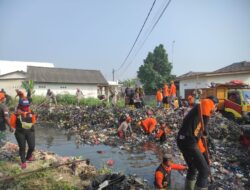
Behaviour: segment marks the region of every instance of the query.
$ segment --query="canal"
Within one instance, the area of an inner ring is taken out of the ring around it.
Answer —
[[[95,166],[97,169],[101,169],[110,159],[114,161],[113,165],[108,167],[115,172],[122,172],[126,174],[136,175],[148,181],[149,185],[153,187],[154,178],[154,174],[155,170],[159,164],[162,153],[159,150],[159,146],[151,142],[144,144],[140,146],[133,146],[126,144],[122,146],[112,147],[104,145],[77,145],[75,142],[74,136],[65,135],[65,131],[49,127],[36,126],[36,149],[38,149],[53,152],[61,156],[69,156],[80,157],[84,159],[86,158],[90,159],[91,164]],[[183,189],[184,177],[179,173],[173,170],[172,175],[172,184],[174,184],[174,189]],[[8,132],[6,138],[6,140],[16,143],[14,135]]]

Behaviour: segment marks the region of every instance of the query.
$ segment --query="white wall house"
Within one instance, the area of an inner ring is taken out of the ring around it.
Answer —
[[[7,94],[11,96],[15,96],[16,94],[16,89],[21,89],[21,86],[22,82],[26,80],[26,73],[22,71],[14,71],[16,72],[7,73],[9,74],[0,75],[0,88],[5,90]]]
[[[48,89],[52,90],[56,94],[68,94],[75,95],[78,87],[83,93],[85,98],[90,97],[97,98],[99,90],[108,86],[108,83],[100,71],[94,70],[67,69],[63,68],[54,68],[38,67],[28,66],[27,75],[27,80],[33,80],[35,85],[34,84],[35,95],[46,95]]]
[[[27,66],[31,66],[44,67],[54,67],[54,65],[53,63],[37,62],[30,62],[18,61],[14,61],[0,60],[0,75],[2,75],[13,72],[18,71],[22,71],[26,72],[27,70]]]
[[[238,63],[235,63],[228,66],[220,69],[213,72],[208,72],[204,73],[198,72],[190,72],[178,77],[177,77],[176,81],[179,81],[179,95],[183,97],[188,96],[185,93],[186,90],[190,89],[207,88],[211,86],[211,83],[224,83],[228,82],[232,80],[240,80],[244,82],[245,83],[250,85],[250,62],[242,62]]]

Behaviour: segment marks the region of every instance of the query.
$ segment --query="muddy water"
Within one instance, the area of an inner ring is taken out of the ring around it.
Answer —
[[[126,174],[135,174],[140,177],[147,180],[153,188],[154,174],[155,170],[160,162],[161,152],[158,151],[159,147],[152,143],[147,143],[139,147],[132,147],[126,144],[122,145],[124,146],[113,147],[102,145],[76,145],[73,136],[67,136],[64,132],[57,129],[45,127],[36,127],[36,149],[40,149],[53,152],[61,156],[80,156],[83,158],[89,158],[92,164],[96,166],[99,169],[106,165],[107,160],[111,159],[114,160],[114,165],[110,167],[113,171],[121,171]],[[183,185],[184,181],[183,177],[178,172],[172,171],[172,183],[176,188],[181,189]],[[7,140],[16,143],[15,138],[13,134],[7,133]]]

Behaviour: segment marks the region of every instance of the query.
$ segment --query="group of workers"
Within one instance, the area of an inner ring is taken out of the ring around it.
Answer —
[[[187,170],[187,174],[185,184],[185,189],[190,190],[204,190],[208,189],[209,166],[210,162],[206,140],[208,134],[207,129],[207,125],[210,117],[215,110],[219,100],[214,96],[210,96],[205,99],[200,100],[200,102],[193,102],[190,111],[185,116],[181,127],[177,135],[177,144],[186,162],[187,166],[176,164],[172,162],[172,155],[168,153],[163,156],[161,164],[157,168],[155,172],[155,186],[160,189],[164,188],[167,189],[170,185],[171,170]],[[34,160],[33,152],[35,147],[35,134],[34,125],[36,121],[36,117],[30,108],[30,100],[21,90],[17,90],[18,102],[15,112],[9,115],[9,111],[5,103],[6,99],[4,93],[0,92],[0,131],[6,130],[6,125],[9,126],[9,131],[14,132],[19,148],[19,154],[21,162],[21,168],[24,169],[27,167],[27,163]],[[157,120],[153,117],[154,113],[151,109],[146,112],[146,118],[140,118],[137,125],[146,135],[153,136],[163,142],[167,140],[167,136],[169,135],[171,130],[165,120],[159,120],[160,127],[157,131]],[[125,119],[120,122],[117,133],[119,137],[127,139],[128,133],[132,134],[133,133],[131,125],[132,118],[128,115],[126,115]],[[48,90],[47,95],[51,97],[52,101],[54,96],[52,91]],[[174,96],[164,93],[165,97],[172,99]],[[28,145],[28,150],[26,154],[26,141]],[[54,99],[56,105],[57,104],[56,99]]]
[[[171,108],[173,110],[177,107],[179,106],[175,105],[178,103],[178,99],[176,97],[176,87],[173,80],[170,82],[171,84],[169,89],[167,82],[166,84],[165,82],[162,89],[160,88],[157,90],[156,95],[157,108],[163,107],[162,106],[163,103],[164,108]]]
[[[177,144],[185,160],[187,166],[176,164],[172,162],[172,158],[171,154],[164,154],[161,165],[156,169],[155,176],[155,184],[158,189],[168,189],[170,185],[170,180],[171,170],[187,170],[187,174],[185,184],[185,190],[204,190],[208,189],[208,177],[210,173],[209,168],[210,160],[206,140],[208,134],[207,130],[207,126],[209,119],[217,107],[218,101],[217,97],[210,96],[205,99],[203,99],[198,102],[193,101],[190,110],[185,114],[182,125],[177,135]],[[148,110],[146,116],[143,120],[141,117],[137,125],[142,130],[144,134],[151,136],[154,134],[153,136],[163,142],[167,140],[167,137],[170,133],[170,129],[167,123],[163,120],[159,121],[160,126],[157,130],[157,120],[153,116],[153,111]],[[128,132],[133,133],[131,125],[132,118],[128,115],[127,115],[125,120],[121,122],[118,128],[118,136],[122,138],[127,138]]]

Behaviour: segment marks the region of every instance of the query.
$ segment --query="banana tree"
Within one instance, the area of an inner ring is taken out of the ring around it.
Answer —
[[[23,81],[21,87],[25,89],[27,93],[27,97],[30,92],[30,97],[35,93],[34,86],[34,81],[32,80],[28,80],[30,81]]]

